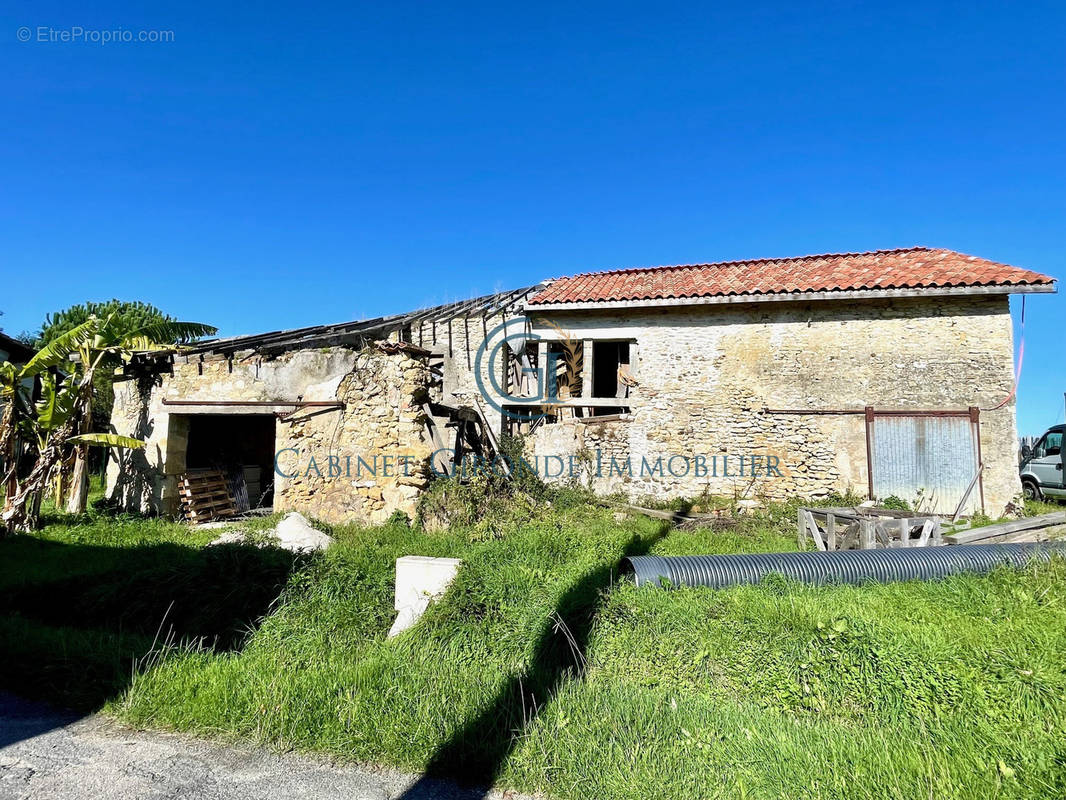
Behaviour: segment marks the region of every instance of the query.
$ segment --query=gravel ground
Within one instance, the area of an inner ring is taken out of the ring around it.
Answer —
[[[53,800],[144,800],[148,798],[230,800],[344,798],[348,800],[471,800],[478,798],[531,800],[517,794],[469,790],[448,783],[392,772],[378,772],[301,755],[279,754],[257,748],[228,746],[183,735],[132,730],[102,716],[77,717],[0,692],[0,800],[38,798]]]

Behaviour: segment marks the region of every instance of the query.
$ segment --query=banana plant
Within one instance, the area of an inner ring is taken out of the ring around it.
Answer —
[[[36,417],[26,421],[27,434],[37,437],[37,452],[44,450],[52,433],[69,420],[73,411],[75,398],[70,386],[52,372],[45,372],[40,375],[40,398],[35,405]],[[55,479],[54,492],[55,501],[57,506],[61,503],[64,496],[63,470],[61,463],[58,468],[53,470]]]
[[[74,410],[76,398],[68,383],[58,379],[53,372],[45,372],[40,374],[40,398],[35,404],[35,416],[22,420],[25,434],[36,438],[38,451],[44,450],[52,433],[69,420]],[[66,441],[66,445],[93,445],[109,447],[138,448],[145,446],[143,441],[129,437],[106,433],[91,433],[78,436],[71,436]],[[64,497],[63,468],[53,469],[55,476],[55,496],[57,505]]]
[[[14,487],[17,466],[16,441],[21,420],[27,416],[25,406],[26,399],[22,390],[19,368],[9,362],[5,361],[0,364],[0,496],[6,497]]]
[[[53,372],[45,372],[40,375],[40,398],[35,404],[36,415],[30,432],[36,436],[39,449],[45,446],[50,435],[70,418],[74,407],[74,395]]]
[[[47,401],[53,405],[43,409],[51,421],[47,436],[41,443],[36,464],[24,483],[7,503],[0,518],[9,532],[34,529],[37,525],[34,497],[38,498],[48,475],[73,447],[74,465],[66,511],[77,514],[85,510],[88,486],[88,447],[92,445],[112,447],[131,447],[144,446],[138,439],[90,432],[95,375],[101,364],[117,360],[128,360],[136,352],[180,349],[181,345],[202,336],[214,334],[218,329],[207,324],[173,321],[157,321],[131,329],[119,313],[111,313],[102,318],[95,315],[49,342],[22,369],[19,377],[44,376],[54,369],[70,370],[72,375],[63,383],[70,396],[68,411],[60,397],[63,391],[57,384]]]

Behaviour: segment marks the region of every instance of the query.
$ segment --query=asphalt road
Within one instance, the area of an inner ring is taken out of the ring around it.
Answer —
[[[131,730],[101,716],[75,717],[0,692],[0,800],[43,798],[50,800],[145,800],[149,798],[227,800],[344,798],[350,800],[474,800],[480,798],[521,798],[510,793],[482,792],[393,772],[379,772],[300,755],[280,754],[257,748],[229,746],[182,735]]]

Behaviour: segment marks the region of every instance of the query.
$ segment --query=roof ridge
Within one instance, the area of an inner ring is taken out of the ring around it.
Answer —
[[[943,252],[947,248],[931,248],[926,246],[916,245],[915,246],[854,252],[825,253],[788,257],[769,257],[750,259],[741,259],[725,261],[669,265],[633,267],[595,270],[549,279],[556,280],[610,274],[630,274],[640,272],[719,267],[780,262],[798,262],[824,258],[849,258],[876,255],[883,255],[910,252]]]

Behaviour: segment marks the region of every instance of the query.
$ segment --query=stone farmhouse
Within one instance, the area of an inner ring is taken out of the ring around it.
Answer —
[[[176,515],[181,477],[200,470],[221,469],[244,485],[250,504],[297,511],[328,521],[381,522],[397,510],[411,514],[432,476],[480,468],[533,468],[548,480],[573,482],[636,499],[711,494],[755,500],[821,496],[850,490],[876,499],[894,495],[943,513],[959,506],[998,516],[1018,495],[1010,294],[1056,291],[1049,276],[947,250],[919,248],[595,272],[391,317],[206,341],[177,351],[138,354],[117,382],[112,430],[146,440],[145,449],[125,452],[109,465],[108,493],[115,502],[130,509]],[[499,457],[501,436],[523,436],[526,463],[515,465]]]

